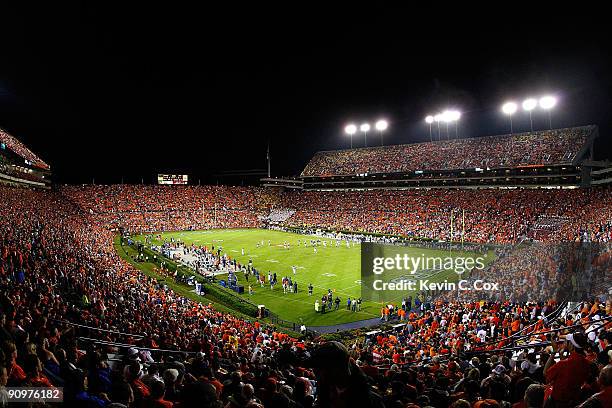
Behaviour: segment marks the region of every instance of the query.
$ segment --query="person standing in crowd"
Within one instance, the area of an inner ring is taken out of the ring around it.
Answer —
[[[553,352],[552,352],[544,367],[544,373],[547,383],[551,385],[552,389],[550,396],[552,406],[559,407],[568,407],[575,406],[580,394],[580,389],[587,380],[591,371],[591,363],[586,359],[585,350],[587,343],[586,336],[580,332],[567,334],[563,347],[559,348],[556,339],[551,342]],[[562,361],[555,362],[555,355],[559,352]],[[563,354],[566,350],[569,354],[566,359]]]
[[[384,408],[383,400],[368,383],[363,371],[350,359],[348,351],[344,345],[334,341],[330,341],[319,346],[305,364],[314,370],[317,383],[317,407],[323,408],[344,407],[377,408]]]

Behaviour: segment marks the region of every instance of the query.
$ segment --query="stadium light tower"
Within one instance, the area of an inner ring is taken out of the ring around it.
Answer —
[[[529,112],[530,124],[530,129],[533,133],[532,111],[537,107],[538,102],[536,99],[532,98],[527,98],[529,99],[524,100],[522,104],[523,110],[527,111]]]
[[[453,122],[455,123],[455,137],[458,138],[458,122],[461,117],[461,113],[457,110],[451,110],[449,114],[449,119]]]
[[[439,114],[439,113],[434,116],[434,120],[437,124],[438,136],[438,140],[441,140],[440,127],[440,123],[442,120],[442,114]]]
[[[428,115],[425,119],[426,122],[429,126],[430,141],[433,141],[432,132],[432,123],[434,122],[434,118],[432,115]]]
[[[381,146],[383,146],[384,145],[383,140],[383,133],[388,127],[388,122],[385,120],[381,119],[376,122],[375,127],[378,131],[381,139]]]
[[[367,133],[370,129],[370,125],[367,123],[363,123],[360,127],[360,131],[364,133],[365,147],[367,147]]]
[[[345,126],[345,133],[349,135],[350,139],[350,147],[352,150],[353,146],[353,135],[356,133],[357,129],[356,125],[352,124],[349,124]]]
[[[549,123],[549,128],[552,129],[551,111],[556,105],[557,101],[555,97],[553,96],[545,96],[539,99],[539,107],[547,111],[548,115]]]
[[[441,114],[441,121],[446,122],[447,139],[450,140],[449,125],[450,123],[455,122],[459,119],[460,115],[458,111],[446,110]]]
[[[502,112],[507,115],[509,116],[510,124],[510,134],[513,134],[513,128],[512,117],[516,112],[518,108],[517,104],[514,102],[506,102],[502,107]]]

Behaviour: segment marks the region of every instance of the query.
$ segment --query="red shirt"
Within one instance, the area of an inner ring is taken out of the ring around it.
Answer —
[[[11,381],[19,383],[25,380],[26,379],[26,375],[23,369],[14,361],[13,361],[8,374],[9,381]]]
[[[143,399],[149,397],[150,393],[150,391],[148,387],[140,380],[136,379],[132,381],[131,386],[134,394],[134,398],[137,400]]]
[[[555,401],[574,401],[580,394],[581,386],[585,383],[588,378],[590,367],[589,363],[584,356],[573,351],[568,358],[560,361],[549,368],[546,374],[546,379],[548,383],[552,385],[552,396]]]
[[[31,378],[29,380],[30,385],[33,387],[53,387],[53,386],[45,376],[41,375],[40,376]]]

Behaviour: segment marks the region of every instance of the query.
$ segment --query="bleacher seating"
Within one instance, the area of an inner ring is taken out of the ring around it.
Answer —
[[[595,125],[572,128],[547,130],[509,135],[483,137],[377,147],[317,152],[301,173],[302,177],[321,177],[389,173],[403,173],[426,170],[452,170],[482,168],[510,168],[546,165],[571,164],[595,130]]]
[[[24,159],[30,162],[32,166],[37,167],[48,170],[51,167],[46,163],[12,135],[0,128],[0,145],[4,145],[5,148],[10,150]]]

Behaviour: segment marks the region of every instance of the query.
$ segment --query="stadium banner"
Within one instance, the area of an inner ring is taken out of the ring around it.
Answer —
[[[518,246],[490,246],[471,244],[430,243],[425,245],[400,243],[389,244],[385,243],[364,242],[361,246],[362,299],[385,304],[397,304],[408,298],[414,299],[418,296],[420,300],[473,301],[545,302],[553,300],[558,302],[591,300],[595,297],[605,296],[612,288],[612,244],[567,242],[557,243],[524,243]]]

